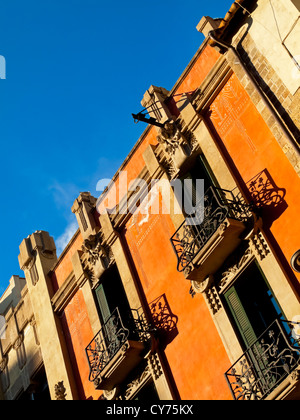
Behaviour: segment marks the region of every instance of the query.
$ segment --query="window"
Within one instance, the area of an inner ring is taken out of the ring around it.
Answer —
[[[175,195],[177,196],[178,202],[183,204],[183,208],[186,215],[193,215],[192,209],[196,209],[204,195],[210,187],[218,185],[214,177],[204,156],[202,155],[198,155],[193,166],[180,179],[182,183],[182,191],[179,192],[175,187]],[[200,190],[197,184],[197,180],[204,180],[204,187],[202,192]],[[184,182],[190,180],[190,182]]]
[[[254,262],[243,271],[234,284],[224,295],[226,306],[235,326],[242,345],[245,348],[252,346],[255,342],[276,319],[284,319],[284,316],[272,292],[268,286],[263,274],[256,262]]]
[[[118,307],[118,315],[120,316],[120,320],[124,327],[130,330],[130,338],[134,339],[135,330],[131,310],[129,304],[119,272],[116,265],[114,265],[106,271],[101,278],[101,284],[96,288],[95,293],[102,326],[106,324],[106,325],[110,330],[111,335],[111,327],[115,322],[112,316],[114,314],[116,317],[116,310]]]
[[[233,286],[224,294],[225,305],[243,349],[243,353],[225,374],[225,375],[235,400],[263,400],[296,369],[299,368],[300,353],[298,344],[294,342],[289,325],[264,276],[256,262],[254,262],[239,275]],[[281,396],[285,395],[291,382],[287,383],[279,392]]]

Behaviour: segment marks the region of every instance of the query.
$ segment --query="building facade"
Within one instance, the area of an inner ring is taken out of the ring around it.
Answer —
[[[78,222],[79,229],[58,259],[54,241],[47,232],[37,231],[24,240],[20,246],[19,262],[27,277],[20,287],[29,298],[30,319],[34,319],[38,347],[48,384],[51,399],[165,400],[300,399],[300,353],[299,349],[300,293],[299,197],[300,89],[300,0],[239,0],[233,4],[224,19],[202,18],[197,28],[206,37],[172,91],[151,85],[142,99],[143,111],[134,115],[136,120],[147,122],[147,127],[108,187],[98,199],[86,192],[79,195],[72,208]],[[14,386],[19,391],[12,392],[7,378],[11,372],[0,367],[3,398],[12,399],[28,391],[24,381]],[[8,365],[12,355],[1,339],[1,366]],[[19,365],[20,377],[24,368]]]
[[[0,368],[1,376],[0,398],[8,400],[46,400],[50,398],[47,379],[44,367],[40,344],[38,338],[35,317],[31,303],[25,279],[18,276],[13,276],[10,280],[9,285],[0,300],[0,311],[1,315],[0,324],[1,329],[0,336],[1,340],[0,343],[1,361]]]

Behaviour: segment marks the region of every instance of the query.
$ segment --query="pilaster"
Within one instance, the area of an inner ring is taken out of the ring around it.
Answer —
[[[55,400],[55,385],[62,380],[66,388],[66,398],[72,400],[77,398],[76,391],[76,387],[62,330],[58,317],[54,314],[51,301],[53,294],[52,284],[48,275],[52,267],[57,260],[55,244],[53,239],[47,232],[41,231],[37,231],[21,242],[20,249],[19,262],[21,269],[25,271],[26,280],[36,322],[43,360],[46,372],[51,398]]]

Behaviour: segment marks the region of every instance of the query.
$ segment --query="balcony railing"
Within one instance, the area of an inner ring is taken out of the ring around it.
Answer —
[[[192,220],[191,216],[188,221],[193,220],[193,222],[188,224],[185,220],[172,237],[171,241],[178,259],[177,270],[180,272],[184,271],[192,262],[193,260],[225,220],[227,218],[233,219],[242,222],[248,221],[252,217],[251,206],[245,203],[242,198],[239,198],[230,191],[214,187],[210,187],[205,193],[203,202],[204,208],[198,206]]]
[[[290,328],[293,323],[286,321],[280,321],[276,320],[260,337],[236,362],[225,374],[228,383],[235,400],[263,400],[297,368],[300,364],[300,344],[297,340],[297,335],[294,339]]]
[[[132,309],[124,322],[121,316],[118,308],[116,308],[98,333],[85,349],[90,369],[89,378],[90,381],[95,383],[95,381],[129,339],[140,342],[147,342],[150,338],[151,329],[145,318],[144,314],[139,310]]]

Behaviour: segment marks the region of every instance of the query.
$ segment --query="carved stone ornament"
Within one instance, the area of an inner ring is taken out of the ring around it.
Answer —
[[[298,369],[297,369],[293,371],[290,376],[291,383],[295,383],[299,381],[300,381],[300,370]]]
[[[102,238],[100,234],[99,233],[95,235],[90,235],[88,239],[85,239],[83,244],[82,246],[82,250],[87,256],[87,260],[90,264],[94,264],[98,261],[101,256],[101,254],[105,254],[105,251],[103,246],[102,245]]]
[[[82,248],[83,254],[82,258],[84,269],[90,279],[93,283],[97,282],[105,270],[113,263],[114,259],[110,247],[106,246],[103,241],[103,236],[101,232],[100,232],[95,235],[91,235],[86,239],[84,241]]]
[[[151,375],[150,367],[149,364],[146,368],[140,375],[127,385],[126,392],[125,390],[124,397],[127,401],[128,400],[141,388]]]
[[[15,341],[13,345],[14,350],[18,350],[21,346],[24,340],[24,335],[21,333],[20,333]]]
[[[215,286],[213,284],[213,286],[209,288],[204,292],[205,298],[212,313],[213,313],[214,316],[222,307],[221,301],[219,295]]]
[[[179,146],[181,137],[182,137],[181,133],[178,129],[174,123],[168,122],[169,123],[165,123],[164,127],[160,129],[157,139],[158,143],[163,144],[165,147],[166,152],[170,155],[174,155],[176,150]]]
[[[170,158],[164,157],[164,158],[160,160],[160,163],[163,168],[170,178],[172,179],[176,176],[179,171],[174,162],[172,158]]]
[[[205,279],[205,280],[201,282],[192,280],[191,282],[193,290],[197,293],[203,293],[207,291],[211,286],[213,282],[213,278],[214,277],[210,276]]]
[[[220,281],[219,286],[220,289],[224,289],[235,277],[240,270],[253,258],[253,253],[251,248],[248,248],[246,251],[234,265],[230,266],[227,270],[222,273],[222,277]]]
[[[259,233],[252,235],[249,242],[251,247],[256,255],[260,260],[262,260],[267,257],[267,256],[270,252],[269,248],[261,232],[257,232]]]
[[[63,381],[59,381],[55,386],[55,399],[58,400],[66,400],[66,389],[63,383]]]
[[[112,400],[116,399],[119,393],[119,387],[116,387],[111,390],[103,390],[103,394],[106,400]]]

